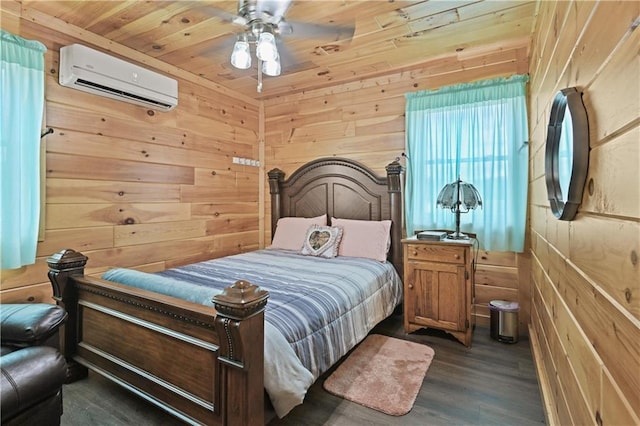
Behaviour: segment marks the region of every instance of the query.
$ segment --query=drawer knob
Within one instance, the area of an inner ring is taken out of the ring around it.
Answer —
[[[413,287],[413,284],[409,284],[408,287],[409,289],[413,289],[414,285]]]
[[[412,254],[413,256],[417,256],[418,254],[418,253],[415,249]]]
[[[455,254],[454,257],[456,259],[460,259],[460,255],[459,254]]]

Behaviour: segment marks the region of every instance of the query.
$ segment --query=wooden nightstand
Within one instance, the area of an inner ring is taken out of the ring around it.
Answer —
[[[474,277],[472,247],[474,240],[454,240],[432,241],[419,240],[414,237],[402,240],[404,251],[404,328],[407,333],[426,327],[441,329],[452,335],[466,346],[471,347],[473,325],[471,315],[473,299],[473,281]]]

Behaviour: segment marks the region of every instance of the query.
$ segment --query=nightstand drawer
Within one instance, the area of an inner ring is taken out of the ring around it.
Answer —
[[[460,263],[464,264],[466,260],[464,255],[467,251],[465,247],[453,246],[449,246],[442,244],[428,244],[409,244],[407,247],[407,256],[409,260],[421,260],[437,262],[456,263]]]

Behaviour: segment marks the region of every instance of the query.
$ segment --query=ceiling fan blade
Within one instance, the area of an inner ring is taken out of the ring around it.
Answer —
[[[301,71],[313,68],[315,65],[310,61],[302,61],[285,45],[287,44],[280,42],[278,45],[278,51],[280,56],[280,60],[282,69],[282,75]]]
[[[355,31],[355,26],[338,26],[315,24],[305,22],[289,21],[285,25],[289,26],[291,30],[290,33],[282,33],[283,36],[289,36],[299,38],[305,38],[318,39],[330,41],[350,40],[352,38]]]
[[[280,58],[281,65],[283,69],[289,66],[298,62],[297,58],[287,46],[279,40],[278,41],[277,45],[278,49],[278,53]]]
[[[237,38],[235,34],[228,34],[209,41],[206,46],[201,52],[202,55],[207,56],[218,55],[222,54],[226,55],[229,61],[230,61],[232,51]]]
[[[216,16],[222,20],[228,22],[238,25],[243,26],[247,24],[247,20],[246,18],[235,13],[232,13],[214,6],[207,5],[203,5],[199,7],[199,8],[205,11],[212,16]]]

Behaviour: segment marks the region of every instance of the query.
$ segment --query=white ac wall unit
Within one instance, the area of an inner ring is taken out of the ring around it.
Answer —
[[[115,99],[163,111],[168,111],[176,107],[178,103],[178,86],[176,80],[98,51],[79,44],[73,44],[60,48],[60,57],[59,83],[64,86]]]

